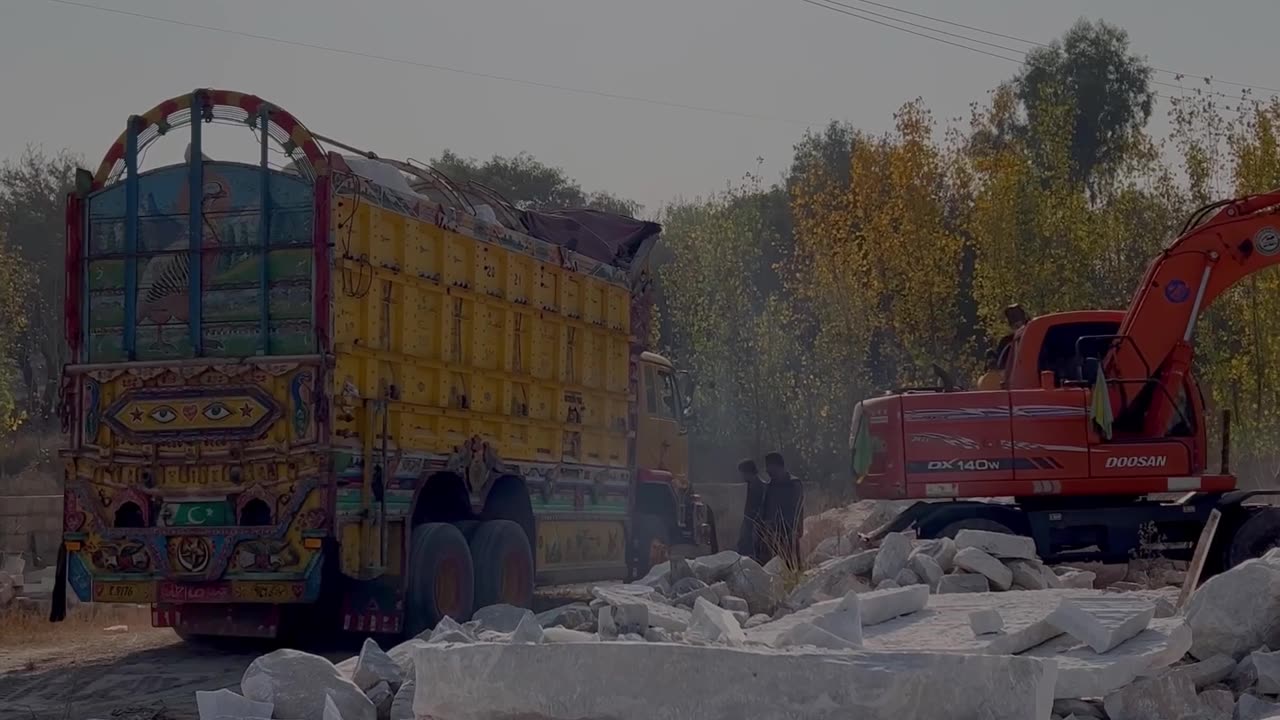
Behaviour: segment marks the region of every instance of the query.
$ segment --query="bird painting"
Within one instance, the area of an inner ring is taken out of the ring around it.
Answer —
[[[152,223],[148,230],[160,235],[170,234],[173,238],[141,268],[136,322],[140,328],[146,321],[155,325],[155,342],[148,348],[154,356],[177,353],[178,347],[164,339],[164,328],[173,322],[183,326],[190,321],[189,295],[191,291],[189,223],[179,221]],[[221,213],[232,209],[231,184],[221,175],[206,168],[201,204],[202,222],[200,286],[195,290],[202,292],[222,269],[223,254],[218,251],[222,243],[218,230],[208,216],[212,213]],[[148,194],[148,214],[154,218],[167,216],[185,219],[191,205],[185,185],[173,210],[163,212],[152,194]],[[208,349],[218,349],[219,342],[207,339],[204,343]]]

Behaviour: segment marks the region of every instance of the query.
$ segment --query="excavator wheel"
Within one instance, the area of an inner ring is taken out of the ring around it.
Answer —
[[[986,531],[1014,535],[1018,534],[1014,530],[1003,524],[987,518],[974,517],[958,520],[947,524],[937,533],[936,537],[955,538],[959,531],[966,529]]]
[[[464,534],[454,525],[443,523],[427,523],[414,528],[411,538],[406,597],[406,628],[408,636],[413,637],[434,626],[446,615],[459,622],[468,620],[473,610],[474,588],[474,569],[471,552]]]
[[[521,526],[511,520],[489,520],[481,523],[470,538],[470,552],[475,570],[474,589],[475,608],[480,608],[499,603],[528,608],[532,606],[534,585],[534,567],[532,551],[529,540]]]
[[[1233,534],[1226,549],[1226,570],[1247,560],[1260,557],[1273,548],[1280,547],[1280,507],[1255,508]]]

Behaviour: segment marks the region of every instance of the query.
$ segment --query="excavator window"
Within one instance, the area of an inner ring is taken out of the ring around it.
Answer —
[[[1118,322],[1078,322],[1062,324],[1050,327],[1047,331],[1038,357],[1038,368],[1040,372],[1051,371],[1055,373],[1056,385],[1060,386],[1066,382],[1078,382],[1086,380],[1083,369],[1084,357],[1100,355],[1106,348],[1091,348],[1087,343],[1077,351],[1078,340],[1083,337],[1113,335],[1118,329]]]

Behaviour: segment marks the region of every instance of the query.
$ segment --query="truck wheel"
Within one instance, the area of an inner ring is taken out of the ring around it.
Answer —
[[[1280,508],[1265,508],[1256,510],[1242,523],[1231,538],[1227,547],[1227,570],[1247,560],[1260,557],[1272,548],[1280,547]]]
[[[532,606],[534,583],[533,557],[529,540],[519,524],[508,520],[490,520],[481,523],[470,540],[470,552],[475,570],[474,589],[475,608],[479,608],[501,603],[527,608]]]
[[[414,528],[411,539],[406,598],[406,628],[410,636],[415,636],[433,627],[446,615],[461,623],[468,620],[473,610],[474,586],[474,569],[468,544],[462,533],[454,525],[443,523],[427,523]]]
[[[643,578],[652,567],[669,559],[670,535],[667,525],[659,516],[647,514],[640,514],[635,517],[632,530],[629,561],[633,578]]]

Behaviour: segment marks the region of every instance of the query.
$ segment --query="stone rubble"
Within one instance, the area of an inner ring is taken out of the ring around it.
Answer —
[[[775,559],[763,566],[732,551],[661,563],[634,584],[599,584],[591,589],[591,603],[575,602],[538,614],[504,604],[479,609],[466,625],[445,618],[434,629],[384,652],[370,639],[357,656],[337,665],[308,654],[282,650],[257,659],[244,674],[239,701],[273,703],[265,715],[306,720],[337,714],[345,720],[402,720],[437,716],[451,720],[511,716],[553,720],[605,716],[612,718],[944,718],[1124,720],[1230,720],[1280,716],[1280,655],[1268,649],[1280,645],[1280,551],[1208,579],[1193,595],[1183,615],[1173,611],[1186,563],[1138,559],[1120,567],[1093,563],[1048,567],[1036,557],[1031,539],[964,529],[955,539],[916,540],[913,532],[887,534],[876,548],[851,532],[818,541],[808,570],[796,578]],[[229,715],[253,720],[261,708],[243,707]]]

